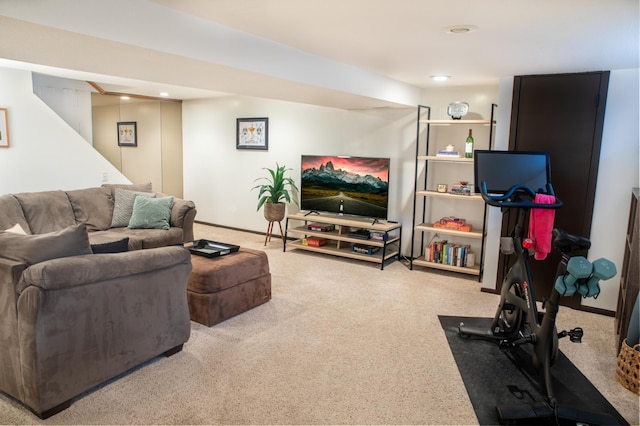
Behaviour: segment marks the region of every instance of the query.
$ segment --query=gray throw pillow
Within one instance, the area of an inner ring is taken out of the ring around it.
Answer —
[[[136,195],[140,195],[152,198],[156,196],[156,192],[149,192],[131,191],[119,188],[114,189],[115,194],[114,199],[115,197],[113,213],[111,224],[111,228],[127,227],[129,223],[133,210],[133,206]]]
[[[132,215],[127,229],[162,229],[166,230],[170,229],[170,220],[171,210],[174,200],[174,196],[159,198],[150,198],[137,195],[134,202]]]
[[[13,194],[21,205],[24,216],[32,234],[41,234],[58,231],[77,224],[73,209],[66,192],[59,190],[49,191]]]
[[[54,232],[42,234],[24,235],[0,231],[0,256],[12,260],[24,263],[31,265],[51,259],[81,255],[92,254],[91,247],[89,241],[87,229],[84,224],[79,224]]]
[[[87,225],[88,231],[99,231],[108,229],[112,220],[112,214],[114,203],[109,188],[98,187],[67,191],[66,193],[72,206],[76,221],[76,223],[82,223]]]

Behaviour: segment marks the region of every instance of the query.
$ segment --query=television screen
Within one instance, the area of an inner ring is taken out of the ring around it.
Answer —
[[[480,192],[481,182],[485,181],[487,185],[487,193],[504,194],[514,185],[525,185],[537,192],[544,192],[550,179],[549,153],[545,152],[504,151],[474,150],[474,170],[475,192]]]
[[[386,219],[388,206],[389,171],[390,159],[386,158],[327,156],[303,155],[301,161],[301,209],[320,212],[330,212],[334,213]]]

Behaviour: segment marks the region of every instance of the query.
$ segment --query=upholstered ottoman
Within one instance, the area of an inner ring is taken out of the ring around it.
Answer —
[[[240,248],[238,252],[215,258],[209,258],[191,254],[192,269],[187,282],[187,297],[191,320],[205,325],[211,326],[266,302],[271,299],[271,278],[266,252],[245,248]]]

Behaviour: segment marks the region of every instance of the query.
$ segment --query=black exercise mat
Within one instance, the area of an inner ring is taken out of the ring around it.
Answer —
[[[487,318],[438,316],[480,424],[485,425],[500,424],[496,406],[515,405],[527,406],[533,403],[544,403],[544,398],[538,389],[537,374],[531,365],[529,345],[507,350],[500,349],[496,343],[475,338],[463,338],[458,335],[458,327],[461,322],[469,326],[489,328],[493,319]],[[577,368],[559,351],[558,358],[552,368],[552,376],[553,388],[560,405],[606,414],[611,420],[602,423],[628,425],[626,421]],[[528,424],[546,424],[538,419]],[[555,419],[549,419],[549,424],[557,424]]]

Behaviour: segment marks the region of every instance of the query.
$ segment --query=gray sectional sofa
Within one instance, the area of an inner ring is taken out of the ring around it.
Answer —
[[[129,250],[145,249],[178,244],[193,240],[193,225],[196,213],[194,202],[173,198],[168,229],[163,229],[156,223],[146,224],[132,228],[128,226],[135,198],[131,198],[131,194],[144,195],[157,200],[167,195],[153,192],[151,183],[130,185],[106,184],[100,187],[66,191],[62,190],[0,195],[0,231],[19,224],[27,234],[41,234],[59,230],[78,224],[86,224],[91,244],[103,244],[129,238]]]
[[[76,396],[158,355],[170,355],[179,351],[190,336],[190,321],[186,295],[186,282],[192,268],[189,251],[179,245],[192,239],[195,207],[192,202],[165,197],[146,209],[138,207],[147,205],[137,201],[141,198],[150,199],[150,185],[132,186],[111,185],[72,191],[55,191],[0,195],[0,390],[23,403],[41,418],[46,418],[68,407]],[[142,191],[147,195],[135,196],[129,225],[112,227],[117,190]]]

